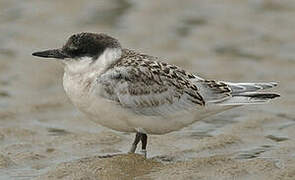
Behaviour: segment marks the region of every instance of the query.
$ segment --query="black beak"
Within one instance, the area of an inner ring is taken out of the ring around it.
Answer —
[[[33,56],[36,56],[46,58],[50,58],[63,59],[68,58],[70,57],[61,51],[63,50],[57,49],[51,49],[53,50],[49,50],[37,52],[32,53]]]

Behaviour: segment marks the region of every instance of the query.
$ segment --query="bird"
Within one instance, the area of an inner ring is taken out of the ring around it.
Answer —
[[[91,120],[100,125],[121,132],[135,133],[135,137],[130,149],[129,153],[135,153],[138,143],[141,142],[142,147],[140,153],[146,157],[147,153],[147,135],[157,134],[159,135],[179,130],[207,117],[232,108],[252,104],[262,104],[280,96],[278,93],[260,91],[278,86],[276,82],[236,83],[217,80],[205,79],[193,73],[191,73],[175,65],[169,64],[160,58],[142,53],[122,47],[120,42],[115,38],[103,33],[82,32],[71,35],[66,42],[61,48],[39,51],[32,53],[33,56],[56,59],[64,64],[63,86],[67,95],[74,105]]]

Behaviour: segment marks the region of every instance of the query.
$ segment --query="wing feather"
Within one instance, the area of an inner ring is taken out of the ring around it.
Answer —
[[[150,69],[148,66],[140,66],[116,67],[111,69],[98,78],[98,81],[102,86],[104,90],[104,97],[118,102],[122,107],[127,108],[135,113],[150,116],[166,116],[174,112],[187,111],[198,106],[203,106],[204,104],[202,97],[198,94],[197,89],[191,89],[189,80],[186,87],[184,83],[179,82],[185,80],[181,79],[177,79],[178,74],[174,74],[174,78],[167,76],[167,73],[163,73],[159,68]]]

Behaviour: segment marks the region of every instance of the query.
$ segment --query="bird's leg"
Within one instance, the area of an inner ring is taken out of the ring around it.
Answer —
[[[129,152],[132,153],[134,153],[137,147],[137,145],[141,139],[143,134],[138,132],[137,132],[133,143]]]
[[[147,143],[147,135],[143,133],[142,132],[141,139],[142,147],[141,154],[143,154],[146,159],[147,153],[146,149]]]

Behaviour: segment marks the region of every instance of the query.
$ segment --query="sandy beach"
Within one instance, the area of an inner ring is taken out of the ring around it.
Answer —
[[[295,1],[289,0],[194,0],[180,1],[176,0],[144,1],[118,0],[102,1],[88,0],[43,1],[31,0],[26,1],[8,0],[0,0],[0,180],[50,180],[139,179],[148,180],[155,179],[230,180],[295,180],[295,174],[295,70]],[[182,130],[164,135],[150,135],[148,141],[148,159],[136,154],[127,154],[135,134],[117,132],[103,127],[90,121],[71,104],[62,87],[63,65],[55,60],[44,60],[31,56],[32,52],[52,48],[61,47],[69,36],[78,32],[103,32],[118,38],[123,46],[152,55],[162,57],[164,61],[177,65],[202,77],[235,82],[278,82],[279,86],[272,91],[281,93],[281,97],[265,105],[246,106],[233,109],[198,122]]]

